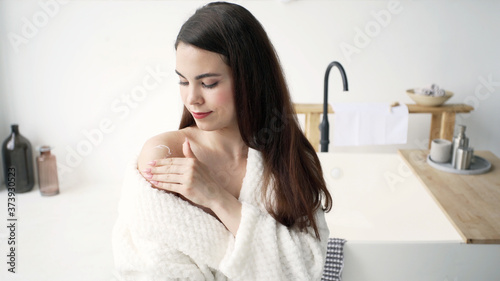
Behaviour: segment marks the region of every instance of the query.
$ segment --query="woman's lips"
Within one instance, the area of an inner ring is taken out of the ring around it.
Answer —
[[[192,112],[192,113],[194,117],[194,118],[198,119],[202,119],[206,117],[212,113],[212,111],[208,112]]]

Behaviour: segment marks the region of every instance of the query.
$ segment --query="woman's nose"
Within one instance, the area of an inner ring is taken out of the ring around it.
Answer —
[[[199,104],[203,103],[203,98],[200,90],[197,87],[191,86],[188,91],[188,95],[187,102],[190,104]]]

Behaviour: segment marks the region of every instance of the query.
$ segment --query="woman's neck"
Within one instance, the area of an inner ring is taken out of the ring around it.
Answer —
[[[239,129],[223,129],[212,131],[205,131],[199,130],[200,136],[199,142],[204,142],[201,144],[211,151],[215,152],[220,155],[220,154],[225,155],[230,158],[235,160],[242,159],[246,159],[248,152],[248,146],[244,142],[241,136]]]

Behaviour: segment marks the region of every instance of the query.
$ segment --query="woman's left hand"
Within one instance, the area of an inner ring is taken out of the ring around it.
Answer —
[[[220,187],[216,180],[211,174],[210,170],[203,163],[198,160],[192,151],[187,137],[183,145],[183,151],[185,158],[181,158],[177,157],[155,160],[149,163],[152,168],[143,171],[150,182],[154,187],[168,191],[178,193],[193,203],[199,205],[210,208],[225,190]]]

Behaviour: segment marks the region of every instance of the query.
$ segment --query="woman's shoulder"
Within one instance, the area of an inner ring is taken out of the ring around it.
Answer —
[[[190,137],[191,133],[189,128],[178,130],[165,132],[152,137],[145,142],[139,155],[137,160],[137,164],[140,171],[147,168],[149,162],[153,160],[169,157],[184,157],[182,149],[183,142],[184,142],[186,137]]]
[[[145,142],[141,151],[141,155],[154,154],[162,155],[164,153],[159,150],[166,150],[170,149],[169,154],[178,154],[179,150],[175,148],[182,147],[182,143],[183,143],[186,136],[183,131],[179,130],[177,131],[170,131],[159,134],[154,136],[150,138]],[[182,154],[182,148],[180,152]]]

